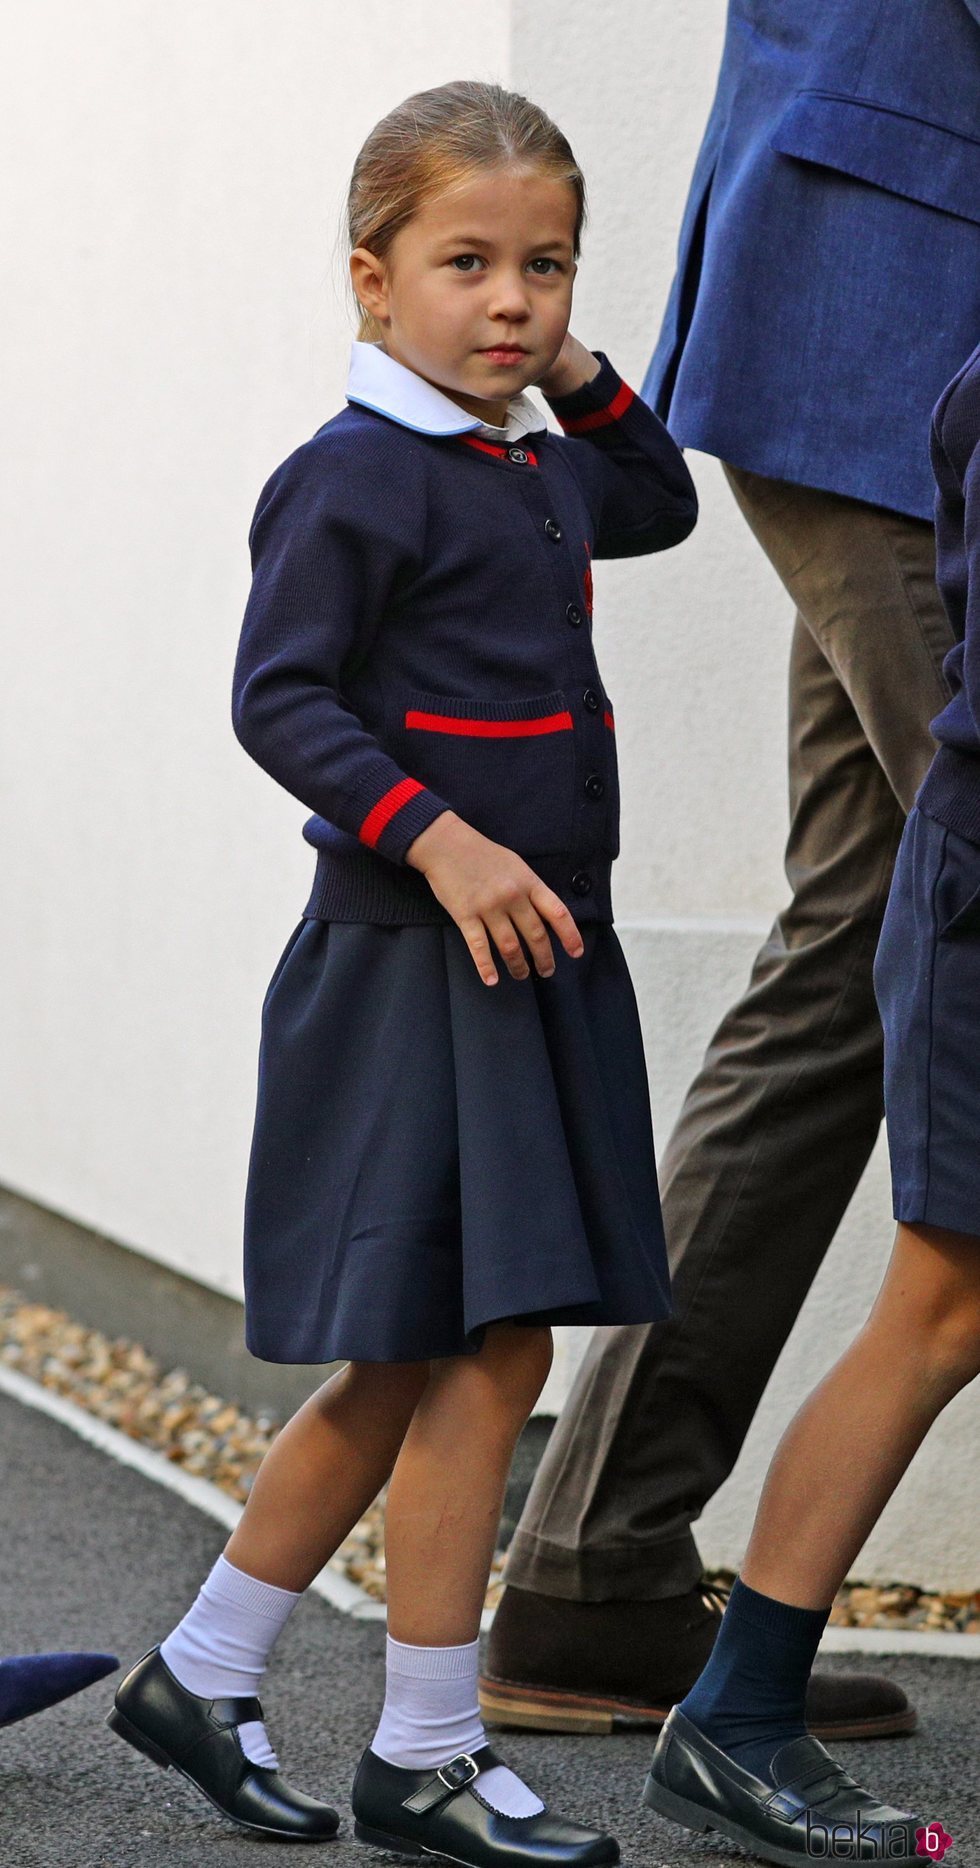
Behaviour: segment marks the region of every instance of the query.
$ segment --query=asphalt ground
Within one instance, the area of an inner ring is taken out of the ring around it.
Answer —
[[[225,1529],[188,1503],[78,1438],[68,1427],[6,1396],[0,1396],[3,1537],[0,1546],[0,1653],[91,1648],[118,1654],[121,1671],[27,1721],[0,1729],[0,1864],[5,1868],[232,1868],[279,1859],[326,1862],[333,1868],[382,1868],[396,1860],[355,1841],[347,1795],[357,1760],[375,1729],[384,1691],[384,1623],[353,1621],[310,1593],[298,1604],[274,1652],[261,1692],[267,1725],[289,1781],[341,1810],[341,1835],[319,1847],[265,1841],[235,1828],[174,1771],[162,1771],[112,1734],[103,1722],[121,1675],[180,1619],[228,1538]],[[894,1803],[940,1817],[953,1840],[945,1868],[980,1868],[980,1666],[976,1661],[927,1657],[827,1655],[818,1664],[841,1672],[871,1669],[899,1680],[919,1709],[919,1729],[899,1739],[839,1743],[833,1752],[855,1777]],[[647,1732],[590,1738],[498,1732],[491,1741],[556,1811],[616,1834],[624,1863],[657,1868],[724,1868],[750,1859],[716,1837],[695,1838],[656,1817],[639,1803],[653,1741]]]

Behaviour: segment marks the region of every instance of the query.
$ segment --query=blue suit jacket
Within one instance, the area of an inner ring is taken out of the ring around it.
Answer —
[[[828,489],[930,519],[935,495],[929,455],[930,413],[942,389],[980,339],[980,0],[732,0],[718,86],[681,227],[678,267],[658,343],[640,390],[680,442],[759,473]]]

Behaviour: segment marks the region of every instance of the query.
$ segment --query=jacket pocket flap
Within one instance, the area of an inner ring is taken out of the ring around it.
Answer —
[[[944,212],[980,224],[980,139],[864,99],[822,91],[801,91],[787,108],[769,144],[776,152],[834,169]]]

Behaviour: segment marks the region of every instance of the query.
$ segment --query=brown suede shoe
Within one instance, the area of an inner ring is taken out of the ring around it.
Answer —
[[[480,1678],[480,1707],[485,1725],[577,1733],[610,1733],[615,1726],[657,1727],[694,1685],[712,1649],[729,1591],[703,1580],[690,1593],[658,1600],[572,1601],[509,1586],[503,1592],[488,1635],[485,1669]],[[874,1675],[814,1672],[809,1681],[805,1708],[808,1730],[820,1740],[892,1736],[913,1731],[918,1715],[894,1682]]]

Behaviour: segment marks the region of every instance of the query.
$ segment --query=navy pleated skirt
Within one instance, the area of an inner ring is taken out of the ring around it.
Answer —
[[[498,985],[484,985],[456,924],[388,926],[305,919],[294,929],[273,974],[262,1006],[256,1113],[244,1203],[245,1345],[268,1362],[411,1361],[479,1351],[488,1323],[642,1323],[671,1315],[670,1284],[658,1190],[647,1077],[634,988],[617,934],[609,923],[583,923],[584,955],[573,960],[554,935],[555,974],[517,981],[500,964]]]

